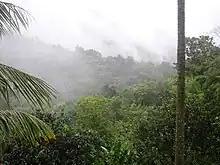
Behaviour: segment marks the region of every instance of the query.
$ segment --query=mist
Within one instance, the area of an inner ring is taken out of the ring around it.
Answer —
[[[25,35],[30,36],[36,36],[46,42],[53,44],[59,44],[66,48],[73,49],[77,44],[86,48],[93,48],[100,51],[104,54],[108,54],[109,48],[103,45],[103,41],[108,40],[113,41],[116,43],[119,50],[124,52],[129,51],[135,55],[135,50],[130,47],[131,44],[139,44],[144,46],[150,51],[158,53],[158,58],[161,59],[161,53],[166,52],[167,48],[171,49],[176,47],[176,32],[177,26],[176,19],[176,0],[162,1],[164,0],[156,0],[152,1],[148,0],[140,0],[136,1],[132,0],[128,1],[123,0],[119,1],[113,0],[96,0],[92,1],[86,0],[79,1],[73,0],[66,0],[62,1],[56,0],[49,0],[45,1],[41,0],[35,1],[31,0],[27,2],[26,0],[12,0],[10,1],[25,8],[33,15],[36,21],[32,23],[30,28]],[[220,4],[219,0],[212,0],[212,3],[208,3],[208,0],[198,1],[200,0],[186,0],[186,36],[197,36],[208,32],[212,29],[219,25],[220,19],[218,16],[220,12],[218,8]]]
[[[1,61],[7,64],[37,76],[45,80],[55,87],[66,98],[72,99],[75,95],[79,96],[90,87],[94,87],[96,83],[95,79],[96,71],[84,60],[79,52],[75,51],[75,47],[79,46],[85,49],[92,49],[97,51],[105,57],[111,56],[115,57],[119,55],[126,57],[130,56],[139,61],[152,62],[156,64],[166,61],[173,63],[176,59],[176,33],[177,29],[176,16],[176,0],[168,0],[170,1],[158,0],[151,1],[145,0],[133,0],[127,1],[123,0],[119,1],[113,0],[97,0],[93,1],[85,0],[80,1],[68,0],[61,1],[57,0],[37,1],[11,0],[11,2],[24,8],[30,12],[34,17],[36,21],[32,22],[28,31],[23,33],[23,37],[5,37],[1,42]],[[214,0],[210,3],[206,0],[202,1],[196,0],[186,0],[186,36],[196,36],[204,34],[210,31],[217,26],[220,22],[218,6],[220,6],[220,1]],[[73,89],[70,94],[69,88]]]

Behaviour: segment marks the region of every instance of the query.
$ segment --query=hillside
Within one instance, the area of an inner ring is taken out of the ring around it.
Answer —
[[[147,78],[162,79],[165,74],[166,76],[175,72],[172,65],[166,61],[158,64],[148,61],[136,61],[132,56],[122,57],[121,55],[115,54],[111,56],[106,56],[93,49],[88,49],[86,50],[81,47],[76,47],[74,51],[66,49],[60,46],[47,44],[37,38],[32,38],[16,37],[14,38],[5,38],[1,44],[0,57],[2,62],[32,74],[32,75],[37,76],[45,80],[56,88],[60,93],[60,99],[71,100],[94,91],[97,92],[106,84],[111,84],[119,86],[127,85],[131,85],[139,81],[143,81]],[[137,45],[137,49],[142,57],[145,53],[148,57],[148,52],[143,48]]]

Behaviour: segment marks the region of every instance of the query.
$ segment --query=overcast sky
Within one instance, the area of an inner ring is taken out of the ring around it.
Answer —
[[[21,6],[29,11],[36,19],[37,23],[33,23],[27,35],[36,36],[49,43],[60,44],[65,47],[72,48],[73,46],[78,44],[87,47],[93,47],[98,42],[104,39],[109,40],[115,40],[121,43],[126,43],[137,42],[144,43],[153,47],[157,44],[164,45],[175,44],[176,38],[176,4],[177,0],[61,0],[10,0],[15,4]],[[199,35],[209,31],[213,28],[220,24],[220,0],[186,0],[186,35]]]

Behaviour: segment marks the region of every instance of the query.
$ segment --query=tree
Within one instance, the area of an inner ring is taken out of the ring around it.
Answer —
[[[10,105],[9,99],[12,94],[15,97],[19,100],[19,94],[29,103],[33,106],[43,108],[45,104],[50,104],[50,102],[57,92],[52,87],[42,80],[21,71],[5,65],[0,62],[0,97],[4,99]],[[42,137],[47,140],[47,139],[54,138],[55,136],[52,131],[45,123],[33,116],[27,113],[10,110],[0,110],[0,159],[1,161],[3,151],[2,144],[6,144],[4,143],[11,138],[21,140],[26,140],[33,143],[39,138]],[[32,16],[28,12],[20,7],[13,4],[0,1],[0,36],[1,38],[7,35],[11,35],[15,33],[21,34],[22,28],[27,29]]]
[[[177,69],[178,73],[177,88],[177,97],[176,116],[176,138],[175,157],[175,164],[178,165],[183,165],[184,163],[184,131],[185,119],[184,121],[185,115],[185,0],[178,0],[178,38],[177,57]]]
[[[186,54],[187,58],[186,65],[186,74],[189,76],[200,76],[205,74],[209,69],[213,69],[214,68],[212,62],[218,58],[219,58],[220,52],[220,48],[214,43],[213,38],[214,37],[206,36],[201,36],[197,37],[187,37],[186,40]]]

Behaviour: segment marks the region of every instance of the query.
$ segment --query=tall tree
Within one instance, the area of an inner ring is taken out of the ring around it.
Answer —
[[[185,0],[178,0],[177,6],[178,10],[178,36],[177,55],[177,70],[178,74],[177,85],[177,103],[176,110],[176,138],[175,157],[175,164],[178,165],[183,165],[184,163],[184,136],[185,116]]]
[[[12,95],[19,99],[18,95],[21,94],[32,106],[37,107],[43,108],[45,104],[49,104],[53,97],[55,96],[56,92],[52,87],[42,80],[21,71],[5,65],[0,62],[0,98],[5,100],[9,105],[9,97]],[[39,138],[42,137],[46,139],[54,138],[55,136],[50,128],[44,123],[35,117],[27,113],[10,110],[3,110],[1,107],[0,112],[0,165],[2,162],[2,155],[3,149],[2,145],[7,143],[5,142],[11,139],[26,140],[33,143]],[[15,33],[21,34],[22,28],[27,29],[31,18],[29,13],[22,8],[17,6],[13,4],[0,1],[0,36],[1,38],[6,35],[11,35]]]

